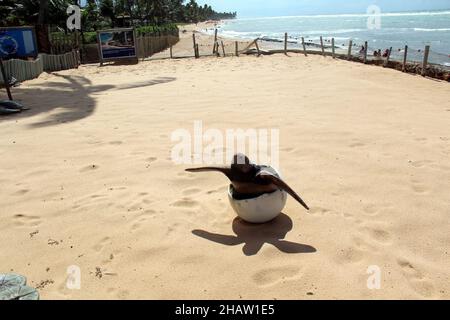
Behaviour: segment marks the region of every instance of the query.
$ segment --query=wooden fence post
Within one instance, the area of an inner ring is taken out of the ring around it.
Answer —
[[[199,46],[200,45],[196,44],[196,48],[195,49],[196,53],[196,57],[199,58],[200,56],[199,50]]]
[[[336,39],[332,38],[332,56],[334,60],[335,57],[335,40]]]
[[[172,60],[173,56],[173,49],[171,45],[170,47],[170,57]]]
[[[349,40],[349,45],[348,49],[347,60],[350,60],[352,56],[352,44],[353,46],[352,40]]]
[[[287,54],[287,49],[288,43],[287,45],[288,37],[288,33],[285,33],[284,42],[284,52],[286,56]]]
[[[368,43],[369,42],[365,41],[364,52],[364,62],[366,65],[367,61],[367,55],[368,47]]]
[[[426,70],[428,63],[428,59],[429,55],[430,47],[429,45],[426,45],[425,49],[423,62],[422,69],[422,76],[426,76]]]
[[[302,42],[303,50],[305,56],[307,56],[306,48],[304,40],[304,37],[301,38]]]
[[[405,72],[406,70],[407,57],[408,51],[408,45],[406,45],[404,51],[403,63],[402,67],[402,71]]]
[[[235,41],[235,54],[238,58],[239,54],[238,45],[238,41]]]
[[[257,54],[259,58],[260,55],[260,51],[258,43],[258,39],[256,39],[255,42],[254,42],[257,49]]]
[[[322,55],[325,55],[324,47],[323,42],[323,38],[324,37],[320,36],[320,41],[322,53]]]
[[[194,54],[195,58],[199,58],[197,57],[196,46],[196,42],[195,33],[193,33],[193,44]]]
[[[221,45],[223,53],[224,58],[226,55],[223,41],[221,41]]]
[[[211,53],[215,54],[218,50],[218,47],[216,52],[216,48],[217,38],[218,29],[215,29],[214,41],[213,52]]]
[[[216,56],[219,57],[220,57],[219,46],[219,42],[216,42],[215,48]]]

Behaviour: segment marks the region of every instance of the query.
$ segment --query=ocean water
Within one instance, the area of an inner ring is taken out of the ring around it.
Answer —
[[[357,53],[364,41],[368,41],[369,54],[378,49],[382,50],[392,47],[392,59],[399,59],[403,57],[404,46],[408,44],[408,60],[419,61],[423,60],[423,53],[425,45],[431,45],[430,62],[450,66],[450,10],[444,11],[396,13],[382,13],[377,16],[370,16],[366,14],[353,14],[302,16],[259,18],[228,20],[222,23],[219,28],[219,34],[228,37],[244,39],[264,38],[273,41],[283,41],[284,33],[288,31],[289,39],[289,47],[295,48],[300,46],[300,37],[304,37],[306,42],[310,44],[310,49],[315,47],[314,44],[318,44],[320,36],[326,38],[325,43],[330,44],[329,39],[334,37],[336,46],[344,51],[347,47],[350,38],[355,45],[353,51]],[[368,28],[368,19],[372,27],[379,20],[379,28]]]

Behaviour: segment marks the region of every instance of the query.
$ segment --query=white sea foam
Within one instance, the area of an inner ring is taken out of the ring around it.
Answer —
[[[354,17],[368,17],[373,15],[365,13],[360,14],[346,14],[314,15],[306,15],[284,16],[268,17],[246,18],[241,18],[237,20],[244,21],[251,20],[274,19],[307,18],[331,18]],[[392,17],[415,16],[435,16],[450,15],[450,10],[448,11],[442,11],[420,12],[409,12],[387,13],[381,13],[380,16],[383,17]]]
[[[450,28],[435,28],[437,29],[429,28],[414,28],[414,31],[423,32],[439,32],[450,31]]]
[[[309,42],[318,42],[320,35],[327,41],[333,36],[337,45],[345,46],[351,38],[355,46],[360,46],[368,40],[370,49],[383,49],[392,47],[395,51],[394,55],[407,44],[409,46],[411,59],[422,59],[425,45],[431,45],[430,60],[434,63],[448,63],[450,50],[450,10],[445,11],[425,12],[382,13],[380,17],[391,17],[381,19],[381,28],[374,30],[367,28],[367,14],[353,14],[333,15],[299,16],[264,18],[230,20],[220,26],[219,31],[222,36],[246,40],[260,38],[276,43],[284,41],[284,32],[287,32],[291,43],[303,36]]]

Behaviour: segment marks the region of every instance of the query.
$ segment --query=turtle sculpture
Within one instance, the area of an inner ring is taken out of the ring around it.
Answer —
[[[228,191],[228,196],[231,205],[236,213],[244,220],[254,223],[262,223],[270,221],[280,214],[286,204],[287,192],[306,209],[309,210],[309,208],[296,192],[291,189],[282,179],[279,173],[273,168],[269,166],[259,165],[251,163],[248,157],[242,154],[236,154],[230,167],[206,167],[185,169],[189,172],[205,172],[214,171],[223,173],[231,182]]]

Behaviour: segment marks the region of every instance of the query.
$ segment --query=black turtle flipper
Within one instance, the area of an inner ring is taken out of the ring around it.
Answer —
[[[273,184],[277,186],[288,193],[296,200],[306,209],[309,210],[309,208],[307,205],[296,192],[289,187],[280,177],[275,175],[270,171],[264,168],[258,173],[258,177]]]
[[[199,172],[220,172],[227,176],[230,180],[231,176],[231,168],[227,167],[202,167],[198,168],[191,168],[185,169],[185,171],[194,173]]]

